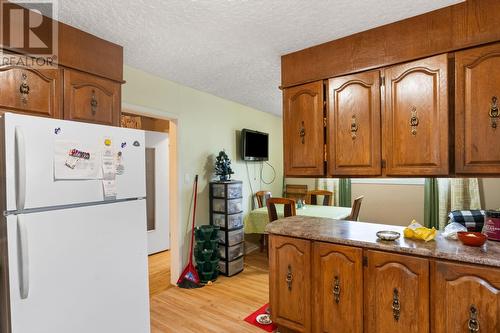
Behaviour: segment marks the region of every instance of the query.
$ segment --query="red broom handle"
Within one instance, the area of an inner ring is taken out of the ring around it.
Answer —
[[[194,205],[193,210],[192,235],[191,239],[190,250],[189,263],[192,263],[193,252],[194,238],[195,218],[197,202],[197,191],[198,175],[195,175],[194,188]]]

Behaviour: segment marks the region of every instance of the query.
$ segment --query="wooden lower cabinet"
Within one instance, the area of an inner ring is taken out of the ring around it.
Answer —
[[[270,235],[270,303],[272,320],[279,325],[280,332],[308,332],[323,333],[338,332],[361,333],[500,333],[500,268],[458,263],[381,251],[369,250],[362,248],[274,235]]]
[[[409,333],[424,333],[429,332],[429,261],[426,259],[390,253],[368,250],[366,254],[368,265],[365,271],[365,323],[367,332],[374,333],[400,332]]]
[[[277,236],[271,236],[269,245],[270,249],[270,298],[271,314],[274,322],[295,331],[307,333],[311,331],[311,242],[306,240]]]
[[[431,298],[434,302],[432,324],[434,333],[462,332],[467,333],[471,332],[500,333],[500,269],[486,268],[475,266],[436,261],[432,266],[432,291]]]
[[[119,126],[120,122],[121,104],[121,84],[116,82],[89,74],[68,69],[64,69],[64,119],[88,122],[101,124]]]
[[[313,247],[312,269],[313,273],[313,332],[324,333],[344,332],[357,333],[363,332],[363,278],[362,249],[358,248],[319,242],[314,242]]]

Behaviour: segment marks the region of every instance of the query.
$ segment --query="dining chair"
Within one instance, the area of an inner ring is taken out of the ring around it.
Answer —
[[[296,216],[296,206],[295,208],[296,201],[292,199],[286,198],[273,198],[273,197],[268,199],[267,204],[267,208],[269,217],[269,221],[270,223],[278,219],[279,218],[277,212],[276,208],[276,204],[280,204],[284,205],[284,217]]]
[[[307,185],[303,185],[287,184],[285,188],[285,197],[288,198],[298,200],[306,200],[308,187]]]
[[[267,191],[259,191],[255,194],[256,196],[259,209],[260,208],[264,207],[264,206],[267,202],[272,196],[271,192]]]
[[[260,208],[262,208],[272,196],[271,192],[267,191],[259,191],[255,194],[256,196],[259,209]],[[259,242],[260,244],[260,252],[263,252],[266,241],[266,235],[261,233]]]
[[[284,205],[284,217],[296,216],[295,200],[287,198],[274,198],[272,197],[267,200],[267,208],[269,219],[269,223],[271,223],[279,218],[277,213],[276,206],[278,204]],[[264,233],[264,237],[261,241],[261,253],[264,249],[268,249],[268,235]]]
[[[313,190],[307,192],[307,196],[306,203],[309,204],[314,205],[318,205],[318,196],[323,196],[323,201],[321,205],[326,206],[330,206],[332,205],[333,197],[333,192],[325,190]]]
[[[346,220],[351,221],[357,221],[358,219],[362,201],[364,197],[365,196],[359,196],[361,197],[356,198],[353,203],[351,212],[350,216],[346,218]]]

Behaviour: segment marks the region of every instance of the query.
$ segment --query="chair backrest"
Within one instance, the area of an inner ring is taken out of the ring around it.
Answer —
[[[276,198],[272,197],[267,200],[267,207],[269,219],[269,222],[273,222],[279,218],[276,209],[276,204],[283,204],[284,206],[284,217],[295,216],[296,214],[295,200],[287,198]]]
[[[255,194],[256,196],[259,208],[265,207],[264,206],[269,198],[273,197],[272,196],[271,192],[267,191],[259,191]]]
[[[285,197],[288,198],[298,200],[304,200],[305,202],[307,195],[307,189],[308,189],[307,185],[299,185],[287,184],[285,188]]]
[[[365,196],[359,196],[361,197],[356,198],[353,203],[351,213],[347,220],[352,221],[357,221],[358,219],[362,201],[364,197]]]
[[[324,190],[311,190],[313,191],[308,191],[307,196],[307,200],[305,201],[309,204],[316,205],[318,204],[318,196],[323,196],[323,200],[322,205],[325,206],[331,206],[332,204],[333,196],[333,192]]]

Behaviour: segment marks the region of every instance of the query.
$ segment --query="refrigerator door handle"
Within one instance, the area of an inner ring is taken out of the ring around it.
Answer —
[[[28,244],[28,240],[27,227],[21,215],[18,215],[17,218],[18,239],[19,259],[19,277],[20,295],[21,299],[27,299],[29,292],[29,263]]]
[[[16,200],[17,210],[23,210],[25,205],[26,187],[26,178],[25,143],[24,136],[22,130],[19,126],[15,126],[15,151],[16,173]]]

